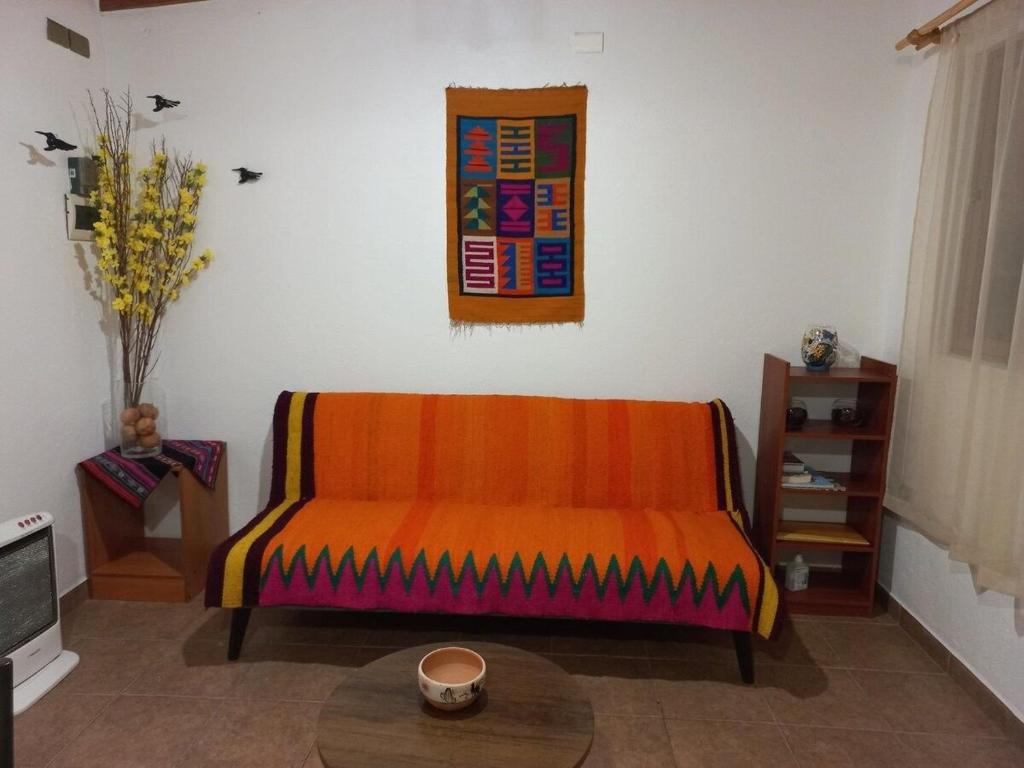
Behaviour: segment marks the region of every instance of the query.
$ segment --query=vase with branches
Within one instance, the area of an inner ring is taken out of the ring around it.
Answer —
[[[95,224],[96,274],[107,289],[107,299],[117,316],[120,347],[120,393],[114,393],[114,434],[120,436],[122,454],[137,458],[159,453],[161,444],[159,408],[147,400],[146,387],[157,361],[156,343],[168,309],[200,272],[208,267],[214,255],[207,249],[194,257],[193,244],[198,209],[206,177],[203,163],[193,163],[190,155],[169,154],[164,139],[151,144],[148,164],[135,171],[132,166],[132,100],[129,92],[117,99],[104,89],[101,107],[90,97],[96,133],[97,188],[91,195],[99,216]]]

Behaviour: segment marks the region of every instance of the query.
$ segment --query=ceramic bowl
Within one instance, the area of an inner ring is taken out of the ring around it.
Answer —
[[[469,649],[460,647],[444,647],[433,651],[424,656],[419,665],[418,672],[419,687],[426,700],[433,706],[443,710],[456,710],[469,706],[478,698],[484,687],[486,680],[486,664],[480,655]]]

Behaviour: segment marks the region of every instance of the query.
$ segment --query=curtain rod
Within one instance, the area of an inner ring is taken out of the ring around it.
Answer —
[[[921,26],[910,31],[906,36],[896,43],[895,47],[898,52],[909,45],[913,45],[917,51],[931,44],[939,44],[941,35],[940,26],[979,1],[980,0],[961,0]]]

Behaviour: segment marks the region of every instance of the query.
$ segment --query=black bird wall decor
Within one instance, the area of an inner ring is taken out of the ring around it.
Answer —
[[[46,139],[46,144],[44,151],[62,150],[65,151],[75,150],[77,146],[64,141],[60,139],[51,132],[35,131],[38,134],[43,135]]]
[[[260,172],[252,171],[244,167],[240,167],[231,170],[239,173],[239,184],[243,184],[252,181],[256,181],[260,179],[263,174]]]
[[[157,94],[146,97],[155,100],[155,106],[152,112],[158,112],[164,109],[170,109],[176,107],[180,104],[180,101],[165,98],[161,95]]]

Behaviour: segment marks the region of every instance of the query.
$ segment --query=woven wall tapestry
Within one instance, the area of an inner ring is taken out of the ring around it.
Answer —
[[[584,317],[583,263],[583,195],[587,88],[579,86],[518,90],[451,88],[447,89],[447,204],[449,317],[454,324],[507,324],[581,322]]]

